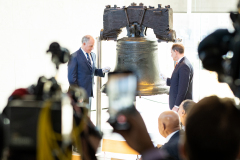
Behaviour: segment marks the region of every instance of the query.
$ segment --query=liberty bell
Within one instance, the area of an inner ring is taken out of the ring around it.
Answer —
[[[104,29],[102,29],[100,34],[101,40],[117,40],[117,61],[115,70],[128,70],[132,71],[137,75],[138,79],[138,85],[137,96],[145,96],[161,94],[168,93],[169,89],[166,85],[166,82],[161,80],[159,77],[158,48],[158,42],[165,41],[170,41],[175,42],[176,32],[172,30],[173,20],[173,12],[169,5],[164,8],[159,4],[157,9],[151,6],[148,8],[141,3],[137,7],[136,3],[132,3],[131,6],[126,7],[124,6],[121,8],[116,6],[112,7],[109,5],[107,5],[104,11],[103,19],[103,23]],[[158,40],[152,40],[145,37],[147,28],[152,28]],[[127,37],[116,39],[121,32],[123,27],[126,27],[127,31]]]

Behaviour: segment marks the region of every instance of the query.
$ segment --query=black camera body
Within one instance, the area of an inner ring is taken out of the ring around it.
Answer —
[[[38,101],[34,99],[30,100],[20,100],[18,99],[10,101],[2,113],[10,120],[10,126],[8,131],[9,135],[9,140],[8,144],[9,152],[8,160],[15,159],[36,159],[37,149],[37,140],[38,130],[39,116],[43,106],[44,101]],[[51,121],[48,123],[52,123],[53,129],[56,133],[61,133],[61,102],[54,102],[51,108]]]
[[[226,29],[219,29],[209,35],[204,39],[200,42],[198,49],[199,57],[201,60],[204,68],[211,71],[216,71],[218,74],[218,80],[221,82],[227,82],[230,87],[235,95],[236,96],[240,98],[240,14],[238,13],[230,13],[230,17],[232,20],[235,31],[232,33],[230,32]]]
[[[70,53],[68,49],[60,46],[59,43],[55,42],[54,42],[52,43],[51,43],[48,50],[47,49],[47,54],[49,51],[52,55],[52,61],[56,66],[57,69],[59,69],[59,65],[62,64],[63,64],[69,61],[70,57]]]

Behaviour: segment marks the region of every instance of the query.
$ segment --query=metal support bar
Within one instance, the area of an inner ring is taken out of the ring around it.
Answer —
[[[96,126],[97,126],[100,131],[101,129],[101,110],[102,112],[101,105],[101,91],[100,91],[102,84],[101,77],[97,77],[96,88],[97,88],[96,91]],[[97,68],[101,68],[102,66],[102,50],[101,41],[100,37],[98,37],[96,38],[97,44]]]

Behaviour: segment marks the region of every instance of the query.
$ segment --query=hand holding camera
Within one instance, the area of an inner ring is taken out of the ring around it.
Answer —
[[[145,152],[154,148],[153,144],[148,133],[144,122],[139,112],[134,108],[131,113],[132,114],[127,114],[123,115],[127,120],[127,121],[131,127],[129,129],[125,130],[119,130],[115,128],[114,127],[114,132],[121,134],[125,139],[129,146],[131,147],[141,154]]]
[[[120,130],[125,130],[129,128],[130,126],[126,119],[125,115],[131,113],[135,110],[135,106],[133,104],[135,100],[136,93],[137,87],[137,79],[136,75],[129,71],[120,71],[118,72],[112,72],[108,74],[108,78],[109,78],[107,85],[107,94],[109,98],[109,111],[110,117],[108,121],[113,127],[114,128]]]

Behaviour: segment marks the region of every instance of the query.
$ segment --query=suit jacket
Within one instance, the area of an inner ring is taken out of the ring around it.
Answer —
[[[179,144],[180,131],[177,131],[169,140],[168,142],[163,145],[160,149],[160,150],[164,150],[167,151],[170,156],[176,160],[181,160],[179,155],[178,142]]]
[[[94,75],[97,76],[104,77],[105,75],[102,71],[102,69],[97,69],[96,66],[96,55],[93,53],[91,53],[91,55],[93,63],[92,67],[92,71],[90,70],[90,66],[87,64],[88,62],[84,54],[80,48],[79,50],[72,54],[70,60],[68,64],[68,80],[70,85],[77,85],[85,89],[87,93],[88,97],[93,97],[93,89],[94,79]]]
[[[167,81],[167,85],[170,86],[169,97],[169,104],[171,110],[174,106],[174,105],[179,106],[183,100],[188,99],[192,99],[192,91],[193,73],[193,68],[191,64],[187,58],[185,57],[184,56],[176,66],[172,74],[171,78],[168,78]]]

